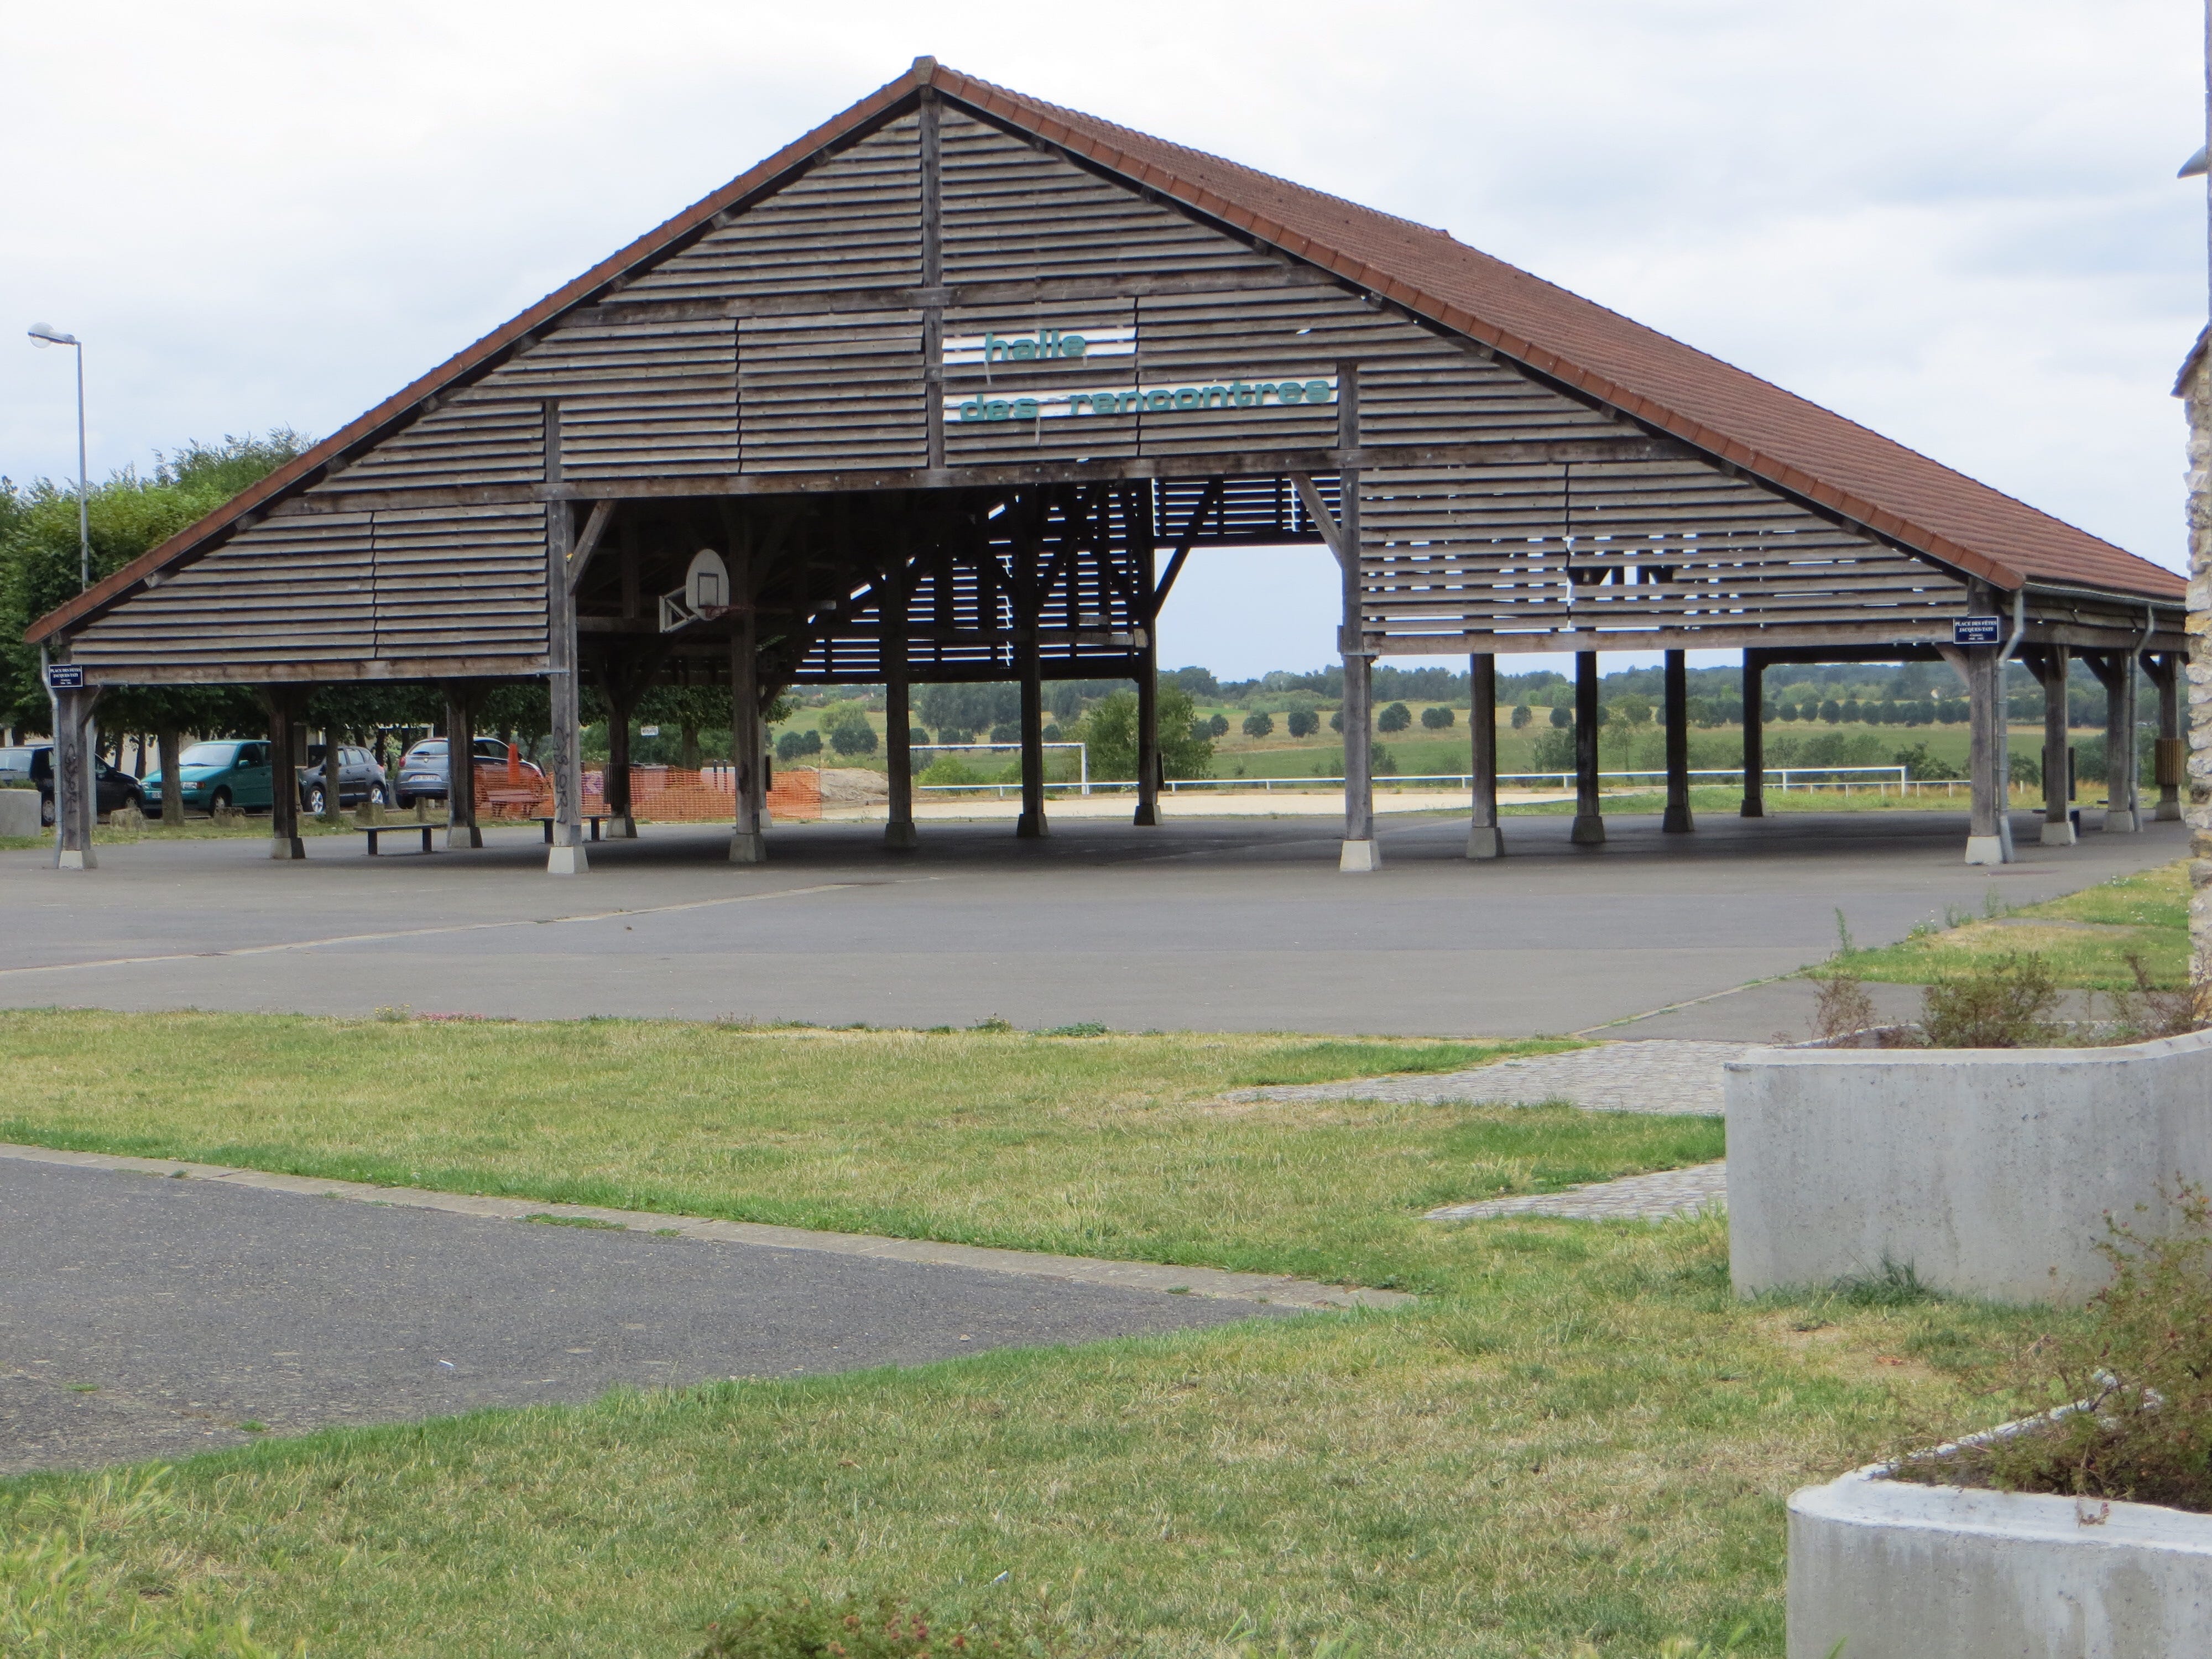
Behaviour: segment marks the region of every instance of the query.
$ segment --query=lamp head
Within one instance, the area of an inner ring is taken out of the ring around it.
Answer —
[[[2176,177],[2182,178],[2203,176],[2208,174],[2208,148],[2200,147],[2183,165]]]
[[[27,331],[34,344],[40,349],[55,344],[77,345],[80,342],[72,335],[57,331],[51,325],[42,322],[33,324]]]

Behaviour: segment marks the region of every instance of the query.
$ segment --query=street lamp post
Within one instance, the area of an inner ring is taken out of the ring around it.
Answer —
[[[79,443],[79,493],[81,590],[89,587],[89,551],[84,380],[82,343],[72,335],[58,331],[46,323],[36,323],[27,331],[35,346],[41,349],[58,344],[71,347],[76,353],[76,360]]]

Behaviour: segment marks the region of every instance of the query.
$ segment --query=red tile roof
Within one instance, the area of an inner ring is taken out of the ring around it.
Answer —
[[[963,75],[925,58],[892,82],[556,291],[204,520],[31,626],[25,638],[39,642],[104,605],[250,513],[302,486],[329,461],[409,415],[423,398],[463,378],[565,311],[595,299],[612,279],[648,264],[817,151],[890,110],[924,84],[1337,275],[1756,476],[2005,589],[2031,582],[2075,585],[2178,603],[2186,592],[2184,579],[1747,373],[1455,240],[1447,234]]]

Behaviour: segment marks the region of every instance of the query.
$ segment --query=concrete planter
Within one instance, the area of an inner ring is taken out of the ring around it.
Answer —
[[[2096,1250],[2108,1213],[2148,1234],[2165,1231],[2172,1218],[2159,1192],[2180,1179],[2212,1187],[2212,1031],[2129,1046],[2082,1050],[1758,1050],[1728,1066],[1727,1103],[1731,1273],[1739,1294],[1829,1283],[1893,1264],[1911,1266],[1925,1285],[2013,1302],[2082,1302],[2106,1282],[2110,1268]]]
[[[1789,1502],[1788,1659],[1826,1659],[1840,1640],[1844,1659],[2179,1659],[2212,1651],[2212,1516],[2155,1506],[1893,1482],[1870,1468],[1795,1493]]]
[[[36,789],[0,788],[0,836],[38,837],[46,833],[40,823],[40,794]]]

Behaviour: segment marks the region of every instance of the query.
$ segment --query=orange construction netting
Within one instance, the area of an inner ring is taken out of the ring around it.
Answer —
[[[730,823],[735,818],[734,769],[726,766],[692,770],[660,766],[630,768],[632,813],[639,820],[678,823]],[[479,817],[485,820],[541,818],[553,815],[553,782],[512,759],[505,767],[489,763],[475,769],[475,795]],[[818,772],[809,768],[772,771],[768,805],[772,820],[787,821],[820,819],[822,805]],[[605,814],[603,769],[584,772],[584,815]]]

